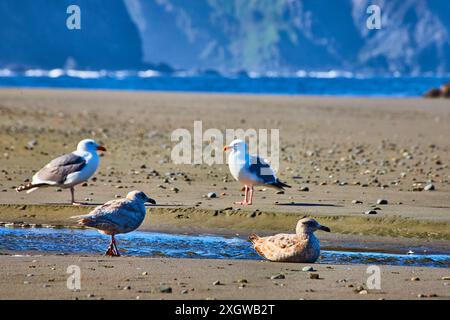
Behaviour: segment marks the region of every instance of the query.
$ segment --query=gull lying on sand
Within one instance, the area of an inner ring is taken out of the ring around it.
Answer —
[[[313,233],[317,230],[322,230],[327,232],[331,232],[329,228],[321,225],[315,220],[311,218],[305,217],[298,221],[296,228],[296,234],[279,234],[267,237],[260,237],[255,234],[250,235],[249,239],[253,244],[253,246],[259,255],[271,261],[287,262],[312,263],[316,261],[320,254],[320,243]]]
[[[270,165],[263,159],[257,156],[250,156],[248,153],[248,148],[246,143],[242,140],[237,139],[237,140],[232,141],[230,145],[224,147],[224,151],[230,150],[228,166],[233,177],[244,185],[245,191],[245,197],[243,201],[237,202],[234,204],[248,205],[252,205],[253,191],[254,186],[266,186],[281,190],[282,190],[286,187],[290,188],[290,186],[280,181],[276,176]]]
[[[133,231],[139,227],[145,218],[146,212],[145,203],[148,202],[154,204],[156,204],[155,200],[149,198],[144,192],[138,191],[130,191],[125,199],[111,200],[102,205],[97,207],[88,214],[86,215],[74,216],[70,218],[79,219],[78,224],[80,225],[97,229],[101,234],[111,235],[111,242],[105,255],[114,256],[120,256],[116,243],[115,236],[117,234],[127,233]]]
[[[105,147],[98,145],[93,139],[86,139],[78,142],[77,150],[71,153],[63,155],[53,160],[35,174],[32,179],[32,182],[15,188],[18,192],[25,191],[29,193],[41,188],[53,186],[53,187],[70,188],[72,204],[76,205],[74,194],[74,186],[88,180],[94,174],[98,167],[99,163],[99,157],[96,151],[106,151]]]

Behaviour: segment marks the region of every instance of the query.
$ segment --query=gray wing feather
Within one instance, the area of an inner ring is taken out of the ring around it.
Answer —
[[[126,199],[122,199],[120,200],[112,200],[96,208],[89,214],[81,217],[83,222],[83,225],[100,229],[105,230],[123,233],[136,229],[141,223],[145,215],[138,215],[139,209],[136,204]]]
[[[253,156],[255,157],[251,157],[251,162],[249,167],[249,171],[259,177],[264,183],[265,184],[269,184],[276,183],[277,179],[270,165],[263,159],[257,156]]]
[[[80,171],[86,166],[86,162],[84,158],[71,153],[60,156],[49,163],[36,174],[39,179],[43,181],[53,181],[59,184],[63,184],[69,174]]]

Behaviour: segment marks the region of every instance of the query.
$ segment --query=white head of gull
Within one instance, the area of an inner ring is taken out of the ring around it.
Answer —
[[[51,187],[70,188],[71,194],[71,200],[72,204],[80,204],[75,201],[74,190],[74,186],[84,182],[90,178],[97,170],[99,163],[99,157],[96,151],[107,151],[104,147],[100,145],[93,139],[84,139],[78,143],[77,150],[54,159],[45,166],[34,175],[31,183],[19,186],[16,190],[19,192],[23,191],[32,192],[40,188]]]
[[[308,217],[304,217],[298,221],[296,228],[296,234],[279,234],[267,237],[260,237],[255,234],[251,234],[249,239],[253,244],[253,246],[259,255],[271,261],[284,262],[313,263],[320,257],[320,243],[314,234],[315,231],[320,230],[327,232],[331,232],[329,228],[320,224],[314,219]]]
[[[243,201],[235,202],[235,204],[248,205],[252,204],[254,186],[266,186],[280,190],[284,190],[285,187],[290,188],[290,186],[280,181],[272,168],[264,159],[256,155],[255,156],[249,155],[247,145],[244,140],[236,139],[227,146],[224,147],[224,151],[230,151],[228,162],[230,172],[233,177],[242,184],[244,184],[245,196]]]
[[[115,239],[115,235],[133,231],[141,225],[146,215],[146,210],[145,203],[149,203],[156,204],[155,200],[151,199],[143,192],[135,190],[128,193],[126,198],[113,200],[109,201],[102,205],[97,207],[88,214],[86,215],[74,216],[70,218],[78,219],[78,224],[84,226],[96,229],[101,233],[111,236],[111,242],[105,254],[111,256],[120,256]]]

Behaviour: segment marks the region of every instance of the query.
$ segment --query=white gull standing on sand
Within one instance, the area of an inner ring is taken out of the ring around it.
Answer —
[[[233,177],[244,185],[245,191],[245,196],[244,200],[236,203],[236,204],[247,205],[252,205],[253,192],[254,186],[264,186],[271,187],[276,189],[283,190],[285,187],[290,188],[290,186],[280,181],[276,176],[270,165],[263,159],[258,156],[249,156],[247,144],[242,140],[236,139],[230,143],[230,145],[224,147],[224,151],[230,151],[228,163],[230,171]]]
[[[253,244],[253,246],[259,255],[271,261],[285,262],[313,263],[319,258],[320,252],[320,243],[313,233],[317,230],[322,230],[327,232],[331,232],[329,228],[321,225],[315,220],[311,218],[305,217],[298,221],[296,228],[296,234],[279,234],[267,237],[260,237],[255,234],[250,235],[249,239]]]
[[[97,229],[101,234],[111,235],[111,242],[105,255],[114,256],[120,256],[116,243],[115,235],[133,231],[139,227],[145,218],[146,213],[145,202],[156,204],[155,200],[148,197],[144,192],[138,191],[132,191],[123,199],[111,200],[102,205],[97,207],[88,214],[86,215],[74,216],[70,218],[79,219],[78,224],[80,225]]]
[[[96,151],[106,151],[106,149],[98,144],[93,139],[86,139],[78,142],[77,150],[54,159],[34,175],[31,183],[17,187],[16,190],[19,192],[23,191],[32,192],[40,188],[51,187],[70,188],[72,205],[79,204],[75,201],[74,192],[74,186],[79,184],[89,179],[94,174],[98,167],[99,163],[99,157]]]

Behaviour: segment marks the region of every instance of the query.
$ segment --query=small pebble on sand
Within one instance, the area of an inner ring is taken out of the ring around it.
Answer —
[[[364,295],[368,294],[368,291],[366,290],[361,290],[360,292],[359,290],[359,294]]]
[[[158,290],[159,290],[160,293],[172,293],[172,288],[168,286],[160,286]]]
[[[216,193],[212,192],[210,192],[207,194],[207,198],[211,199],[212,198],[216,198],[217,197]]]

